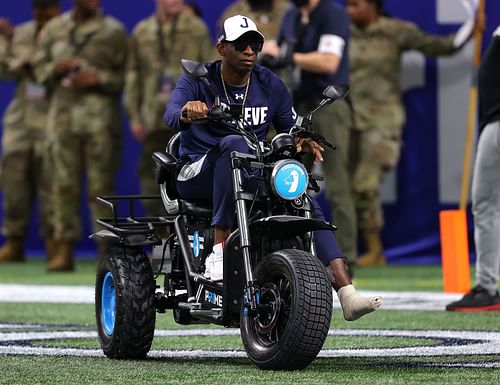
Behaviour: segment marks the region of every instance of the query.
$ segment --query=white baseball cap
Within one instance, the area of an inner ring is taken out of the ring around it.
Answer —
[[[218,42],[225,41],[229,41],[231,42],[236,40],[243,35],[249,32],[257,33],[264,41],[265,38],[263,34],[258,30],[256,24],[249,17],[241,15],[237,15],[228,18],[224,21],[223,30],[219,38],[218,37]]]

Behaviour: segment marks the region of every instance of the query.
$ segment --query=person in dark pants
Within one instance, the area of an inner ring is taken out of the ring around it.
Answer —
[[[277,45],[266,44],[261,63],[275,69],[284,68],[289,74],[288,85],[292,89],[295,105],[300,115],[305,113],[318,104],[323,88],[332,84],[345,85],[349,84],[348,71],[349,20],[345,9],[331,0],[292,0],[295,6],[290,8],[283,17]],[[331,205],[333,222],[338,226],[337,239],[349,265],[353,267],[357,254],[357,230],[356,217],[349,165],[350,138],[353,124],[353,119],[348,102],[344,100],[326,109],[321,110],[315,115],[314,128],[337,147],[334,153],[323,162],[323,172],[325,176],[325,189],[326,197]]]
[[[500,311],[500,297],[498,289],[500,262],[500,116],[500,26],[498,26],[479,69],[478,78],[479,113],[479,126],[480,134],[477,147],[472,186],[472,210],[474,218],[474,236],[477,256],[476,265],[476,286],[460,300],[451,303],[446,306],[447,311]]]
[[[230,123],[208,122],[202,125],[194,120],[207,116],[209,106],[213,105],[214,99],[210,92],[202,82],[185,75],[179,79],[168,103],[164,118],[167,125],[181,132],[179,154],[181,165],[177,180],[177,189],[181,197],[188,200],[210,202],[214,211],[212,224],[215,228],[214,247],[206,262],[206,276],[213,280],[222,280],[223,243],[230,233],[235,219],[235,206],[232,195],[233,191],[230,181],[230,152],[237,151],[249,154],[250,150],[242,137],[233,133]],[[295,122],[296,115],[293,109],[291,96],[280,78],[268,69],[254,63],[263,46],[264,38],[252,20],[244,16],[238,15],[226,19],[216,47],[222,60],[207,64],[208,78],[224,104],[239,102],[243,109],[243,123],[245,128],[254,132],[260,140],[265,140],[272,122],[278,132],[288,132]],[[354,320],[378,308],[381,302],[381,297],[365,298],[357,293],[346,270],[340,249],[332,232],[319,230],[316,235],[316,245],[319,257],[326,267],[343,308],[345,320]],[[298,150],[307,149],[312,152],[315,158],[321,161],[323,148],[313,141],[298,142]],[[316,205],[316,217],[321,220],[320,208]]]

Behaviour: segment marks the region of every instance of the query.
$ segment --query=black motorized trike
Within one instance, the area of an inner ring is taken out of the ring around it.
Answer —
[[[104,229],[94,234],[90,238],[105,239],[110,244],[107,254],[98,263],[96,281],[96,316],[99,339],[105,355],[112,358],[144,358],[150,350],[154,334],[156,314],[171,309],[177,324],[211,323],[240,329],[244,348],[250,360],[262,369],[293,370],[305,368],[319,353],[328,334],[332,312],[332,288],[324,267],[317,257],[314,242],[314,230],[336,230],[334,225],[313,218],[310,191],[319,191],[318,182],[322,177],[308,172],[296,154],[296,138],[312,139],[324,146],[334,147],[311,129],[312,116],[318,109],[344,97],[348,91],[344,86],[330,86],[325,89],[321,103],[305,117],[299,117],[295,126],[287,133],[278,134],[270,142],[258,140],[251,130],[244,130],[238,106],[222,106],[217,96],[207,119],[234,123],[234,132],[243,136],[252,150],[252,154],[231,153],[232,181],[236,210],[236,225],[224,245],[223,282],[215,282],[204,277],[204,261],[212,249],[213,235],[211,224],[212,208],[182,199],[176,191],[176,179],[179,135],[169,141],[166,151],[154,153],[155,177],[161,193],[157,196],[110,196],[97,199],[110,207],[112,216],[97,220]],[[159,217],[143,217],[135,214],[135,202],[146,199],[162,199],[166,215]],[[214,92],[206,76],[206,68],[198,62],[183,60],[182,65],[185,72],[197,78]],[[255,192],[245,191],[242,185],[242,175],[257,179],[259,187]],[[120,201],[128,207],[123,216],[118,208]],[[152,247],[152,257],[148,257],[147,249]]]

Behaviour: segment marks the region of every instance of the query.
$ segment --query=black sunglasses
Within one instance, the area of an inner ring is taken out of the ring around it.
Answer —
[[[232,42],[229,42],[232,44],[236,51],[244,52],[246,49],[249,45],[253,52],[258,53],[262,51],[263,46],[263,42],[264,41],[260,40],[239,39]]]

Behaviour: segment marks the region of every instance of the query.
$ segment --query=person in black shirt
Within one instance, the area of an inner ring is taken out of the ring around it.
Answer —
[[[476,265],[476,286],[461,299],[447,305],[446,310],[451,311],[500,311],[500,297],[498,289],[500,262],[500,116],[500,26],[498,26],[478,72],[479,124],[480,135],[478,142],[472,185],[472,210],[475,222],[474,235],[477,256]]]
[[[299,114],[306,113],[316,106],[325,87],[332,84],[348,85],[348,72],[349,19],[344,8],[331,0],[293,0],[294,5],[284,14],[278,39],[278,45],[274,46],[269,44],[264,47],[262,58],[263,64],[273,68],[286,67],[294,72],[288,84],[293,92],[294,103]],[[325,175],[325,191],[327,199],[332,206],[332,221],[338,226],[337,239],[349,265],[353,267],[357,254],[357,233],[356,214],[351,186],[351,177],[349,167],[349,158],[350,138],[353,122],[350,108],[346,100],[319,111],[314,117],[313,127],[337,147],[336,151],[323,162],[323,171]]]

